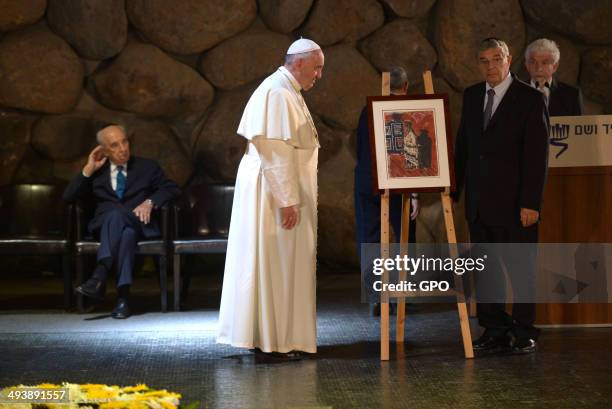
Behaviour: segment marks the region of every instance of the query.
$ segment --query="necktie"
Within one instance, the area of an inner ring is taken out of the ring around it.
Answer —
[[[483,129],[487,129],[490,120],[492,115],[493,100],[494,98],[495,92],[492,88],[487,91],[487,101],[486,106],[484,112],[484,120]]]
[[[124,195],[126,179],[125,173],[124,175],[123,170],[123,166],[117,166],[117,171],[116,190],[116,194],[119,199],[122,199]]]

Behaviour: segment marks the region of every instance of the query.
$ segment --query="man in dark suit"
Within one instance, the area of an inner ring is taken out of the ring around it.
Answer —
[[[127,318],[130,314],[128,303],[129,289],[132,282],[132,272],[137,241],[144,237],[148,238],[160,235],[159,227],[152,210],[179,195],[179,189],[175,182],[167,179],[159,165],[153,160],[131,156],[129,144],[124,127],[117,125],[108,125],[97,133],[98,146],[92,150],[82,171],[70,182],[64,193],[64,200],[69,201],[92,196],[96,202],[95,215],[87,227],[101,241],[97,256],[97,265],[91,277],[74,290],[93,299],[103,299],[108,274],[114,265],[117,270],[117,283],[118,299],[117,304],[111,315],[115,318]]]
[[[417,143],[419,152],[419,167],[424,169],[431,168],[431,158],[432,154],[431,149],[432,142],[430,138],[426,129],[422,129],[417,139]]]
[[[511,57],[507,45],[499,39],[487,39],[482,42],[478,56],[479,69],[485,81],[466,88],[464,92],[461,121],[456,142],[456,175],[459,192],[464,189],[466,196],[466,214],[472,243],[537,243],[537,226],[547,168],[548,136],[548,117],[542,93],[522,82],[510,72]],[[484,271],[477,276],[477,296],[479,300],[478,311],[479,323],[485,330],[484,334],[474,342],[474,350],[497,350],[511,345],[514,353],[534,352],[539,331],[533,326],[535,319],[535,306],[533,302],[535,249],[529,247],[520,258],[521,263],[503,253],[498,257],[491,257]],[[512,282],[515,301],[511,317],[504,310],[504,297],[497,294],[490,300],[488,291],[493,288],[505,293],[501,262],[505,266]]]
[[[542,92],[545,96],[548,106],[549,116],[579,116],[583,114],[583,105],[581,92],[579,88],[569,85],[557,80],[554,75],[559,66],[560,56],[560,52],[556,43],[550,39],[540,38],[529,44],[525,52],[525,65],[530,77],[530,84]]]
[[[356,226],[358,253],[361,258],[361,245],[365,243],[380,243],[380,195],[373,193],[373,182],[367,106],[362,111],[359,119],[356,142],[357,146],[357,161],[354,173],[354,193]],[[392,95],[406,95],[408,87],[407,71],[400,67],[395,67],[390,70],[390,91]],[[402,199],[401,195],[395,194],[390,197],[389,219],[397,241],[399,241],[401,227]],[[411,197],[410,229],[409,242],[415,243],[416,218],[419,211],[418,195],[414,193]],[[376,316],[380,315],[380,303],[372,303],[371,308],[372,315]],[[366,280],[366,285],[373,284],[373,276],[371,271],[365,271],[364,275],[367,280],[372,279],[372,283]]]

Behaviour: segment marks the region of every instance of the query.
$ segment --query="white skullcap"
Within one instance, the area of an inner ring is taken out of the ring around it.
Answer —
[[[305,53],[318,50],[321,50],[321,47],[313,41],[305,38],[300,38],[291,44],[286,54],[288,55]]]

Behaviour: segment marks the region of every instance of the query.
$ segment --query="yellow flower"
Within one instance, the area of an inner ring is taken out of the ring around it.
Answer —
[[[162,400],[162,401],[158,402],[161,404],[164,409],[176,409],[176,405],[173,404],[167,401]]]
[[[146,403],[142,402],[129,401],[127,404],[126,408],[129,409],[148,409],[149,407]]]
[[[176,393],[168,392],[168,391],[164,389],[165,390],[152,391],[144,393],[143,396],[150,397],[155,397],[164,398],[168,397],[173,398],[171,397],[180,398],[181,396],[182,395]]]
[[[149,390],[149,387],[145,384],[138,384],[135,386],[130,386],[123,388],[122,392],[127,393],[136,392],[140,392],[144,391]]]
[[[134,386],[127,386],[122,388],[116,385],[109,386],[102,384],[85,384],[81,385],[64,382],[61,386],[49,383],[44,383],[37,386],[44,389],[61,388],[69,389],[70,403],[49,403],[42,405],[23,404],[11,405],[0,404],[0,409],[30,409],[34,406],[38,407],[43,406],[48,409],[93,409],[94,405],[97,409],[176,409],[179,404],[180,394],[164,390],[152,390],[145,384],[138,384]],[[24,388],[24,384],[3,389]]]
[[[82,389],[95,389],[106,388],[109,386],[102,384],[84,384],[82,385],[77,385]]]
[[[37,388],[50,389],[58,388],[61,386],[59,385],[48,383],[43,383],[36,386]]]
[[[31,405],[30,404],[22,403],[0,403],[0,409],[31,409]]]
[[[115,398],[119,397],[119,391],[115,389],[92,389],[87,391],[85,399],[97,400],[101,400]]]
[[[114,400],[116,401],[106,402],[99,405],[99,409],[124,409],[128,406],[127,405],[129,402],[118,400]]]

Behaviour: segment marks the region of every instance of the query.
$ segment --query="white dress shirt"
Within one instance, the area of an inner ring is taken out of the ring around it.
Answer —
[[[486,89],[483,107],[483,113],[485,111],[488,96],[487,92],[492,88],[495,92],[492,108],[491,117],[495,112],[508,89],[511,84],[513,80],[512,75],[508,73],[507,77],[497,85],[495,87],[491,87],[487,81],[486,85]]]
[[[546,103],[548,105],[549,100],[550,96],[550,82],[546,82],[543,84],[538,84],[542,86],[543,87],[539,88],[536,85],[532,78],[531,83],[532,87],[537,89],[544,94]]]

